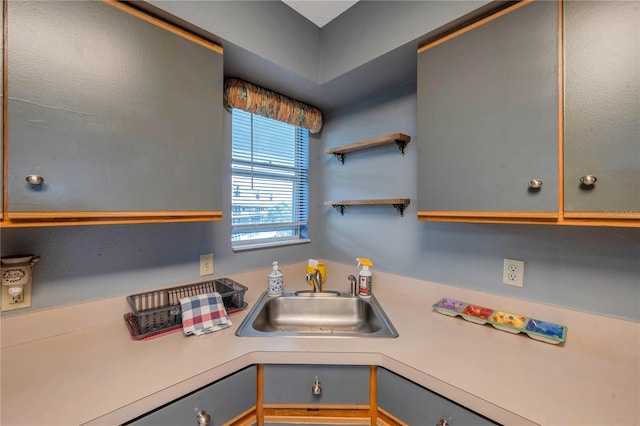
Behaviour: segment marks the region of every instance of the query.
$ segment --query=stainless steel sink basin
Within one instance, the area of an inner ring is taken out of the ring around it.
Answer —
[[[237,330],[235,335],[242,336],[264,337],[269,336],[283,336],[296,337],[300,336],[335,337],[397,337],[398,334],[374,296],[370,299],[363,299],[333,292],[325,294],[318,293],[288,292],[279,297],[270,297],[265,291]]]

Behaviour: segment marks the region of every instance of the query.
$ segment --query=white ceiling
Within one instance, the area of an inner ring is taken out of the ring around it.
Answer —
[[[344,12],[360,0],[281,0],[287,5],[302,15],[321,28],[335,18]]]

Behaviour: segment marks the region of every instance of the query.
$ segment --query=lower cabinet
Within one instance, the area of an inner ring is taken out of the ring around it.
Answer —
[[[234,418],[248,411],[256,406],[256,366],[251,366],[205,387],[129,422],[127,425],[146,425],[161,426],[202,425],[215,426],[222,425]]]
[[[216,426],[275,426],[293,424],[318,425],[322,424],[345,425],[414,426],[477,426],[498,424],[478,414],[381,367],[342,365],[278,365],[269,364],[248,367],[131,421],[125,425],[179,426],[183,425]]]
[[[408,425],[441,426],[458,426],[495,425],[498,424],[443,397],[383,368],[377,367],[377,404],[380,409]]]
[[[263,365],[263,418],[265,426],[273,426],[304,423],[305,425],[330,424],[371,425],[370,386],[371,388],[371,366],[335,365]]]
[[[282,404],[286,405],[301,404],[309,405],[320,404],[351,405],[369,405],[370,367],[366,366],[309,365],[264,365],[264,389],[263,404]]]

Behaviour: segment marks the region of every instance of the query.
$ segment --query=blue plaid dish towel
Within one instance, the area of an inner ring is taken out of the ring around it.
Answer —
[[[185,335],[201,335],[221,330],[231,326],[232,324],[228,317],[220,294],[215,292],[183,298],[179,300],[182,310],[182,319],[183,331]]]

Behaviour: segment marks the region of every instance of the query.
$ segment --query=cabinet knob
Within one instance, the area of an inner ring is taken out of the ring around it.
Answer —
[[[317,376],[316,376],[312,386],[312,391],[314,395],[320,395],[322,392],[322,386]]]
[[[40,185],[44,182],[44,178],[42,176],[38,175],[29,175],[26,177],[26,181],[31,185]]]
[[[581,184],[585,187],[592,187],[597,181],[597,177],[593,175],[585,175],[580,178],[580,180]]]
[[[529,188],[533,190],[537,190],[541,189],[543,183],[541,179],[531,179],[528,184]]]
[[[450,426],[450,423],[445,419],[440,419],[436,426]]]
[[[200,411],[196,417],[197,422],[198,426],[208,426],[211,418],[211,416],[204,411]]]

